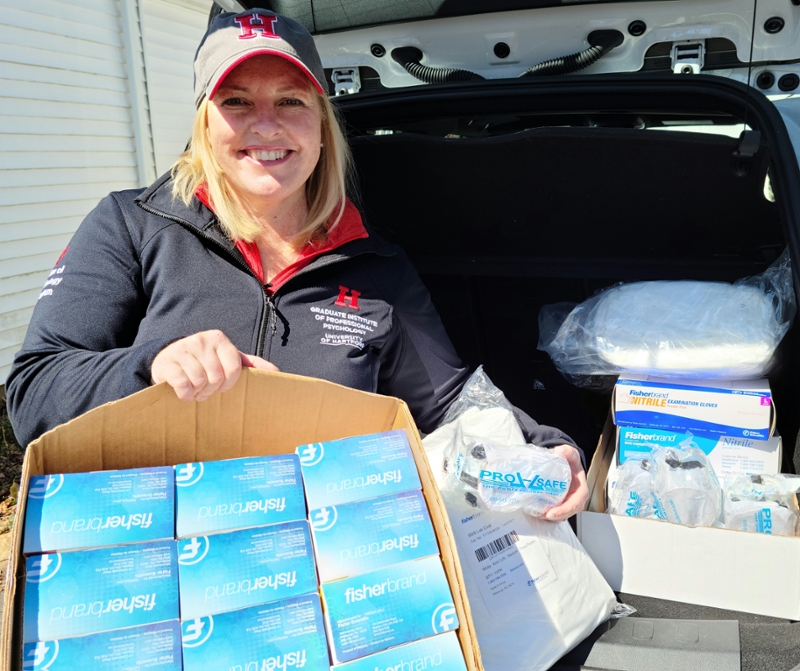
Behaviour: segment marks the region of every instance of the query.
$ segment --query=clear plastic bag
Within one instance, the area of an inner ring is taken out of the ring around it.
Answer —
[[[663,520],[690,526],[712,526],[717,522],[721,512],[721,488],[715,474],[704,453],[696,448],[688,447],[682,449],[670,448],[655,448],[649,457],[639,460],[628,460],[622,465],[615,488],[610,492],[609,512],[615,514]]]
[[[723,523],[726,528],[736,530],[774,535],[797,536],[800,517],[795,495],[800,489],[800,476],[780,474],[768,475],[739,476],[729,481],[724,490],[723,513]]]
[[[571,470],[567,460],[547,449],[531,445],[504,445],[488,439],[469,434],[469,428],[462,427],[445,453],[446,471],[445,487],[463,492],[467,501],[482,509],[497,512],[512,512],[520,509],[532,516],[539,517],[551,508],[560,504],[567,495],[571,481]]]
[[[566,459],[547,449],[525,443],[520,431],[519,439],[512,431],[502,430],[500,436],[487,427],[501,425],[499,414],[515,425],[513,407],[480,367],[466,383],[459,397],[449,408],[440,431],[446,431],[448,442],[444,449],[442,466],[444,474],[442,489],[453,490],[462,494],[468,504],[493,512],[510,512],[521,510],[535,517],[543,515],[546,511],[562,502],[567,495],[571,481],[571,469]],[[512,435],[513,440],[503,440],[503,435]]]
[[[687,281],[658,281],[623,284],[606,289],[580,304],[564,303],[544,306],[539,315],[539,349],[547,352],[558,369],[574,384],[584,387],[603,386],[607,376],[626,372],[678,378],[711,379],[745,379],[763,377],[770,368],[775,350],[791,325],[796,308],[790,259],[786,251],[764,273],[739,280],[735,283]]]

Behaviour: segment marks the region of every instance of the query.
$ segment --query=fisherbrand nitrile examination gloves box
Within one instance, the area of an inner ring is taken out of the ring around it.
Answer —
[[[424,498],[420,490],[412,491],[312,510],[309,514],[320,581],[326,582],[365,573],[406,561],[439,554],[439,550]]]
[[[654,447],[666,448],[671,447],[678,448],[693,447],[701,449],[707,456],[718,478],[725,478],[739,475],[776,474],[780,472],[782,457],[782,439],[776,432],[769,440],[764,441],[747,438],[724,436],[707,437],[688,433],[678,433],[652,429],[639,429],[619,427],[617,455],[619,465],[630,459],[640,459],[649,455]]]
[[[326,606],[325,618],[334,662],[343,663],[399,645],[456,629],[459,622],[440,558],[435,556],[424,559],[407,562],[358,576],[323,584],[321,589]]]
[[[174,469],[164,467],[35,476],[31,478],[27,499],[24,547],[24,554],[92,548],[141,542],[171,539],[174,535]]]
[[[299,455],[309,510],[420,488],[421,484],[412,453],[404,429],[387,432],[353,437],[332,441],[299,446],[295,451]]]
[[[406,644],[347,663],[334,667],[339,671],[466,671],[465,661],[455,631]]]
[[[774,421],[774,410],[770,388],[767,380],[726,381],[722,380],[675,380],[634,375],[620,375],[615,387],[613,401],[614,423],[618,426],[659,429],[667,431],[683,432],[690,431],[696,435],[741,437],[762,440],[771,438]]]
[[[297,454],[278,455],[180,464],[175,467],[176,501],[176,534],[178,538],[305,519],[306,512],[301,473]]]
[[[178,541],[181,616],[183,620],[207,616],[317,591],[317,580],[308,522],[298,521],[226,533],[191,538]]]
[[[181,632],[179,620],[66,639],[26,643],[23,648],[23,670],[28,671],[134,671],[154,669],[158,671],[182,671]]]
[[[26,567],[23,624],[23,643],[65,638],[171,620],[179,619],[177,558],[174,540],[101,549],[36,555],[27,558]]]
[[[331,671],[319,596],[315,593],[221,614],[186,620],[182,624],[184,663],[184,671],[252,670],[257,671]]]

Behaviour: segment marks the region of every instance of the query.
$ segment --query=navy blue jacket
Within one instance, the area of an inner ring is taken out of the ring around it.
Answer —
[[[8,409],[17,438],[23,446],[46,431],[101,404],[121,398],[149,386],[151,362],[164,347],[178,339],[208,329],[221,329],[240,351],[265,357],[282,371],[322,378],[354,388],[396,396],[406,400],[421,431],[430,432],[436,427],[468,376],[449,340],[424,285],[404,253],[375,234],[349,242],[315,259],[269,294],[206,206],[195,199],[189,207],[172,197],[170,179],[167,174],[147,189],[111,193],[86,217],[48,279],[38,301],[21,351],[17,354],[7,384]],[[545,447],[571,441],[558,430],[538,425],[521,413],[521,423],[528,436]]]

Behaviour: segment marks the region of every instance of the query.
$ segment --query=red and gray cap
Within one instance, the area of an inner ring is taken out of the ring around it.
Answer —
[[[262,54],[270,54],[284,58],[295,65],[307,75],[321,95],[327,95],[327,85],[323,67],[312,36],[301,24],[294,20],[264,9],[254,9],[243,13],[224,12],[214,18],[198,48],[194,61],[196,106],[200,105],[204,97],[212,98],[224,78],[239,64],[251,57]]]

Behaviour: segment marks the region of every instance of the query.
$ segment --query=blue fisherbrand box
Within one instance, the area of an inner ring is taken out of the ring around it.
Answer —
[[[459,623],[449,586],[439,556],[404,563],[355,577],[323,584],[321,589],[326,606],[326,623],[334,662],[343,663],[399,645],[456,629]]]
[[[305,501],[298,457],[294,454],[242,458],[228,460],[179,464],[175,467],[176,501],[177,514],[176,533],[179,538],[305,519],[306,515]]]
[[[404,429],[381,433],[352,437],[339,440],[299,446],[296,451],[299,456],[309,510],[313,509],[422,488],[414,459]]]
[[[187,620],[182,623],[184,662],[185,671],[251,670],[256,671],[291,671],[295,669],[306,671],[329,671],[330,664],[321,611],[319,595],[315,593],[217,615]]]
[[[450,632],[400,646],[334,667],[338,671],[467,671],[463,654],[455,632]]]
[[[31,477],[27,500],[23,554],[81,549],[169,539],[174,537],[174,470],[162,467],[125,470],[36,476]]]
[[[424,497],[419,489],[341,505],[322,508],[309,512],[320,581],[327,582],[372,571],[402,562],[440,554]]]
[[[74,671],[78,670],[107,671],[138,671],[146,669],[156,669],[160,671],[182,671],[181,632],[178,620],[166,622],[66,639],[28,643],[23,647],[23,670],[28,671]]]
[[[177,619],[179,615],[176,548],[174,540],[118,547],[30,556],[26,561],[23,630],[23,643],[66,638]]]
[[[182,620],[211,615],[309,593],[317,591],[317,579],[308,523],[304,520],[245,530],[186,539],[178,541],[181,615]]]

